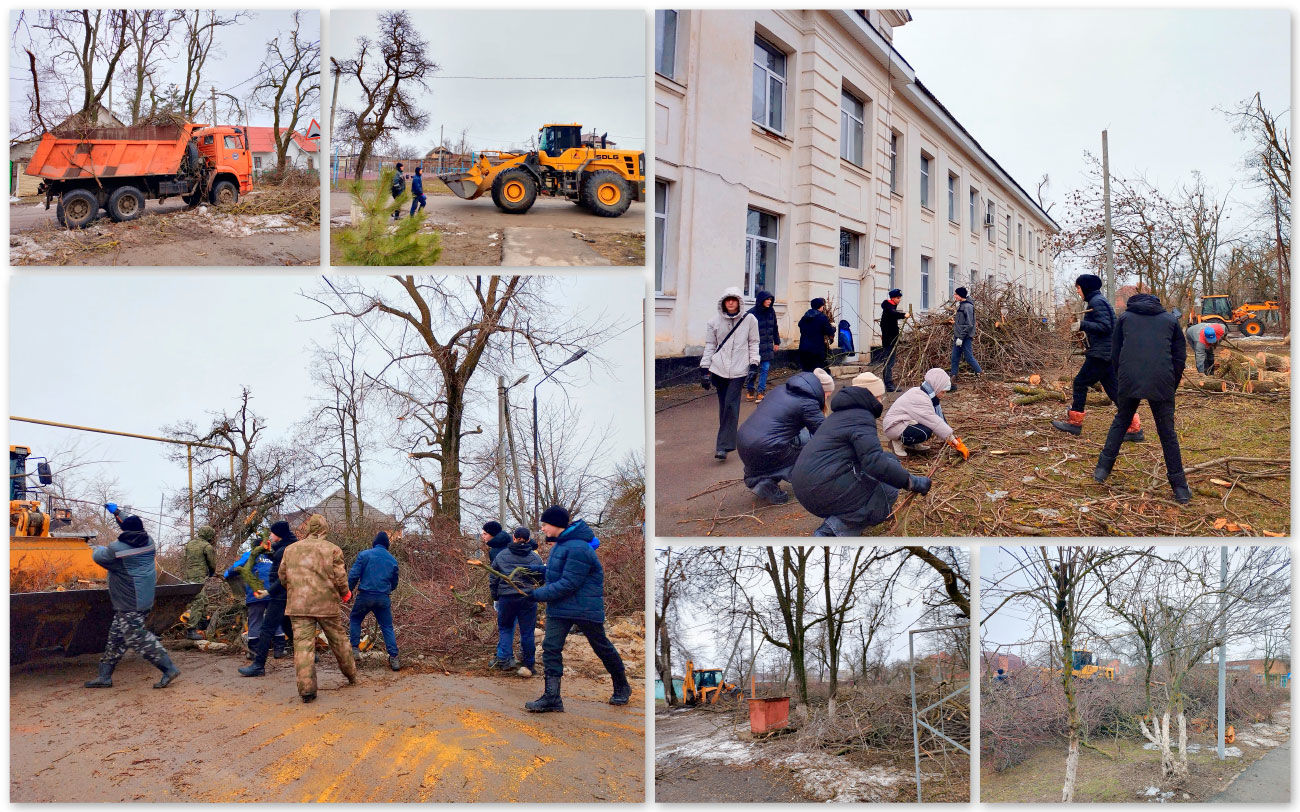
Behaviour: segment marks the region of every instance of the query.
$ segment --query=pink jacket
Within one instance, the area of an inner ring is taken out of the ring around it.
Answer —
[[[936,412],[929,395],[919,386],[907,390],[891,405],[884,418],[884,436],[890,440],[899,440],[907,425],[920,424],[930,429],[939,440],[947,441],[954,436],[955,432]],[[932,368],[925,375],[925,381],[937,392],[947,391],[950,385],[950,379],[947,373],[937,368]]]

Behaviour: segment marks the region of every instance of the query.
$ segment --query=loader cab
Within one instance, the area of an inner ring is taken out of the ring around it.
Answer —
[[[1200,317],[1217,317],[1224,320],[1231,320],[1233,311],[1229,298],[1225,295],[1209,295],[1202,297]]]
[[[539,129],[539,151],[544,153],[553,158],[559,156],[569,149],[579,148],[582,144],[581,137],[581,124],[548,124]]]
[[[1093,653],[1087,650],[1077,649],[1072,652],[1073,663],[1071,668],[1075,671],[1081,671],[1087,666],[1095,665],[1095,661]]]
[[[720,676],[721,672],[719,669],[695,671],[696,685],[698,689],[713,688],[717,688],[720,684]]]
[[[11,445],[10,450],[10,501],[33,501],[39,498],[39,488],[28,484],[27,477],[27,462],[31,454],[30,447]],[[50,485],[53,481],[52,472],[48,461],[42,459],[37,464],[37,482],[41,485]]]

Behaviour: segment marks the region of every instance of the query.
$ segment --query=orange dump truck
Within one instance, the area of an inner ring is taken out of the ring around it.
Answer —
[[[78,230],[96,220],[102,207],[115,222],[135,219],[143,213],[146,200],[180,196],[191,207],[205,200],[217,206],[232,205],[252,188],[252,160],[242,128],[229,126],[206,127],[189,122],[171,125],[84,129],[44,134],[25,172],[44,179],[38,189],[46,197],[46,209],[57,198],[56,216],[61,225]]]

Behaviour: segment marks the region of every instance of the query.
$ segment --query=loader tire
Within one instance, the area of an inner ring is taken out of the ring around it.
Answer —
[[[214,205],[220,207],[225,207],[232,206],[238,203],[239,195],[239,191],[237,186],[229,181],[219,181],[214,186],[211,193],[210,202]]]
[[[63,194],[61,198],[60,207],[63,213],[64,226],[75,231],[81,229],[92,223],[97,217],[99,212],[99,204],[95,194],[85,189],[73,189]]]
[[[618,217],[627,211],[631,202],[631,192],[626,181],[615,172],[608,170],[599,170],[590,174],[585,180],[581,193],[584,208],[601,217]]]
[[[516,168],[502,171],[494,181],[492,187],[492,198],[495,205],[506,213],[519,214],[527,212],[535,202],[538,191],[536,181],[527,170]]]
[[[1263,335],[1265,331],[1264,323],[1257,318],[1252,317],[1244,320],[1238,325],[1240,333],[1245,336],[1256,336]]]
[[[145,198],[142,192],[134,186],[122,186],[110,193],[106,206],[109,215],[115,222],[127,222],[138,218],[143,214],[145,207]]]

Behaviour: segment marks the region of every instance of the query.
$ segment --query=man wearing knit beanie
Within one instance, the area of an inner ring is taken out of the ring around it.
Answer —
[[[1077,436],[1081,434],[1085,415],[1087,394],[1093,385],[1099,383],[1112,403],[1117,403],[1117,386],[1116,373],[1112,363],[1112,336],[1116,320],[1113,308],[1101,291],[1102,281],[1098,275],[1084,273],[1076,277],[1076,291],[1085,303],[1083,314],[1071,326],[1072,331],[1084,332],[1087,346],[1084,361],[1074,379],[1072,386],[1072,403],[1064,421],[1053,420],[1052,427]],[[1124,437],[1124,441],[1140,441],[1144,439],[1138,415],[1135,413]]]
[[[265,596],[269,599],[264,613],[260,636],[255,644],[250,640],[254,662],[237,670],[242,676],[259,677],[265,675],[265,661],[274,644],[277,631],[283,632],[286,637],[292,637],[292,623],[286,614],[287,604],[287,590],[278,575],[285,550],[298,540],[287,521],[279,520],[270,525],[270,549],[272,564],[265,586]]]
[[[800,337],[798,353],[802,371],[809,372],[817,368],[824,368],[826,364],[828,341],[835,334],[835,330],[826,312],[826,304],[823,298],[818,297],[811,300],[809,309],[798,322]]]
[[[949,391],[955,391],[957,387],[956,382],[960,361],[964,358],[976,376],[982,374],[982,369],[974,357],[973,346],[976,333],[976,321],[974,305],[970,300],[966,287],[956,287],[953,298],[956,303],[956,309],[953,321],[954,327],[954,341],[950,362],[950,375],[951,385]]]
[[[545,539],[554,545],[546,563],[545,584],[533,590],[525,590],[530,600],[547,604],[543,650],[545,684],[544,695],[524,706],[530,712],[562,712],[561,683],[563,672],[563,648],[571,629],[576,628],[585,635],[594,652],[611,675],[614,690],[608,704],[627,705],[631,696],[631,686],[627,679],[623,661],[605,632],[604,580],[602,567],[593,545],[595,535],[583,520],[572,521],[568,511],[560,506],[550,506],[541,515],[541,527]]]
[[[880,319],[882,346],[880,351],[884,358],[883,379],[887,391],[894,391],[892,371],[896,356],[896,346],[900,333],[900,325],[906,318],[906,314],[898,310],[902,297],[902,290],[895,288],[889,291],[888,298],[881,303],[881,315]]]
[[[772,391],[768,397],[741,426],[738,435],[738,452],[744,466],[744,482],[755,495],[771,504],[784,504],[790,497],[780,487],[780,482],[787,479],[807,438],[818,430],[826,414],[825,405],[834,386],[833,379],[823,370],[817,369],[812,372],[799,372]]]
[[[391,606],[391,593],[396,589],[399,579],[399,563],[389,550],[390,541],[386,532],[380,531],[373,540],[371,548],[360,553],[349,570],[347,578],[348,587],[357,595],[349,616],[349,641],[354,657],[359,660],[361,653],[359,647],[362,623],[367,615],[372,614],[380,628],[392,671],[399,671],[400,666]]]

